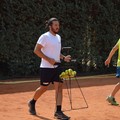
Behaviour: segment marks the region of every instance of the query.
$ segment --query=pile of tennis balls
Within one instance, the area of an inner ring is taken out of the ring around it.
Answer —
[[[71,70],[73,69],[68,69],[64,71],[60,74],[60,77],[61,79],[66,78],[75,77],[77,73],[78,72]]]

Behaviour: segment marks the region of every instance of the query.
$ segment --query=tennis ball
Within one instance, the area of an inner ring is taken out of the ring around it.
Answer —
[[[70,76],[67,75],[63,76],[63,78],[70,78],[68,77]]]
[[[59,76],[61,79],[65,74],[65,72],[62,72]]]
[[[70,71],[69,77],[75,77],[76,75],[76,71],[72,71],[71,73]]]
[[[72,69],[68,69],[69,73],[70,72],[74,71]]]
[[[62,78],[62,75],[60,73],[59,77]]]
[[[65,72],[63,72],[62,71],[61,76],[64,76],[65,74]]]
[[[65,70],[65,74],[68,75],[69,73],[69,71],[67,70]]]
[[[73,70],[72,69],[68,69],[68,74],[71,75]]]
[[[76,76],[77,72],[75,71],[73,71],[74,76]]]
[[[74,77],[75,75],[74,71],[71,72],[71,77]]]

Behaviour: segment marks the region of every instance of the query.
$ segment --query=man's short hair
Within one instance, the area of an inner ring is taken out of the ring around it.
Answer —
[[[51,18],[47,21],[46,22],[46,28],[47,28],[52,25],[53,21],[58,21],[58,19],[56,18]]]

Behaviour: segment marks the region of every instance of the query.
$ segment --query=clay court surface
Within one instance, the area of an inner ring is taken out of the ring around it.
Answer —
[[[112,75],[103,75],[101,76],[81,77],[78,80],[80,86],[88,104],[88,108],[87,108],[78,86],[77,85],[75,80],[72,80],[72,87],[71,91],[72,95],[72,107],[77,110],[71,110],[68,93],[66,88],[66,84],[64,82],[64,88],[63,95],[64,93],[63,104],[63,109],[65,113],[66,114],[70,116],[71,116],[71,120],[120,120],[120,106],[113,106],[108,104],[105,99],[108,94],[113,90],[114,86],[119,80],[120,78],[116,78]],[[34,92],[34,91],[39,85],[39,80],[37,79],[19,79],[17,80],[8,80],[5,82],[0,82],[0,120],[54,120],[53,114],[54,114],[55,103],[54,96],[54,89],[53,85],[50,85],[48,91],[43,95],[41,97],[37,102],[36,107],[37,112],[37,116],[33,116],[28,113],[28,108],[27,103],[29,99],[33,96]],[[120,91],[119,91],[116,96],[116,100],[120,103]],[[67,82],[69,86],[69,81],[67,81]]]

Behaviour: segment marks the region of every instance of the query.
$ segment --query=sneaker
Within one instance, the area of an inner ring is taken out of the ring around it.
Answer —
[[[63,120],[69,120],[71,118],[67,116],[61,111],[56,111],[58,112],[55,112],[54,116],[56,119]]]
[[[111,105],[119,106],[117,105],[119,105],[116,101],[114,97],[110,96],[108,96],[106,100],[110,103],[111,103]]]
[[[116,78],[119,78],[120,76],[119,74],[116,74]]]
[[[29,109],[29,113],[32,115],[36,115],[35,104],[31,104],[31,101],[29,101],[28,104]]]

